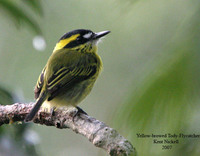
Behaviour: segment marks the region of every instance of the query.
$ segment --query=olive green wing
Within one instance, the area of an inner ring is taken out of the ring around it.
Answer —
[[[37,99],[39,96],[41,92],[44,82],[44,77],[46,69],[46,68],[45,66],[41,73],[37,81],[36,85],[34,89],[35,98]]]
[[[87,79],[91,77],[95,74],[97,70],[97,66],[96,63],[93,63],[86,66],[75,66],[62,67],[58,70],[48,79],[47,86],[48,93],[50,93],[48,100],[49,101],[51,100],[61,92],[64,91],[66,91],[78,83]]]

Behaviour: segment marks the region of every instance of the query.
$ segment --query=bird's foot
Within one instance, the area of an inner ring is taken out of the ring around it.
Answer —
[[[75,107],[62,107],[61,109],[63,113],[68,115],[70,117],[74,118],[76,115],[78,111],[79,110]]]

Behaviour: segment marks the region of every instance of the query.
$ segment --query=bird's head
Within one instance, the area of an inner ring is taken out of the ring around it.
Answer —
[[[56,51],[64,48],[74,50],[81,52],[96,52],[98,42],[100,39],[101,38],[111,32],[109,31],[104,31],[96,33],[95,33],[90,30],[80,29],[76,29],[78,30],[74,30],[67,33],[62,36],[56,45],[54,49],[54,53]]]

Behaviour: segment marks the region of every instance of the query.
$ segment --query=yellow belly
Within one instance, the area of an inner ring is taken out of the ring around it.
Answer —
[[[54,108],[65,107],[76,107],[91,91],[93,87],[94,83],[96,79],[88,79],[90,80],[86,80],[78,84],[69,90],[64,93],[64,94],[56,96],[56,97],[49,101],[47,100],[46,99],[42,105],[42,108],[49,112],[54,106]]]

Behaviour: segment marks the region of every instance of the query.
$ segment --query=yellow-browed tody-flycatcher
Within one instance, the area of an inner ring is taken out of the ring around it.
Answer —
[[[89,94],[102,68],[102,62],[100,57],[97,53],[97,45],[100,38],[108,34],[111,31],[104,31],[95,33],[90,30],[78,29],[67,33],[62,36],[56,45],[54,49],[52,54],[48,60],[46,65],[42,71],[38,79],[34,92],[37,100],[35,105],[31,111],[26,117],[25,121],[29,121],[33,119],[35,115],[38,111],[42,104],[44,108],[46,107],[51,108],[66,107],[64,106],[71,107],[69,106],[75,107]]]

